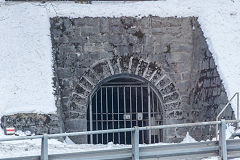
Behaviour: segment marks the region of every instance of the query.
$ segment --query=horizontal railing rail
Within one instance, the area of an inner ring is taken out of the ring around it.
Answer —
[[[126,2],[130,2],[145,1],[167,1],[165,0],[4,0],[7,1],[11,1],[26,2],[47,2],[62,1],[67,1],[82,2],[89,2],[87,3],[96,2],[122,2],[120,1]]]
[[[48,160],[49,157],[60,157],[64,154],[58,155],[48,155],[48,139],[53,138],[72,136],[90,135],[94,134],[126,132],[132,132],[132,147],[130,151],[125,149],[115,149],[119,151],[112,151],[113,156],[109,155],[110,159],[114,157],[118,160],[119,155],[115,155],[121,152],[122,150],[121,154],[127,157],[130,155],[133,160],[137,160],[141,157],[152,157],[161,156],[159,157],[165,156],[164,157],[176,155],[189,155],[203,153],[214,153],[218,151],[223,160],[227,160],[227,151],[233,151],[237,150],[240,151],[240,140],[236,140],[226,141],[226,123],[236,123],[240,122],[240,120],[223,120],[219,121],[201,122],[193,123],[173,124],[169,125],[153,126],[126,128],[106,130],[91,131],[81,132],[63,133],[55,134],[46,134],[42,135],[32,136],[12,137],[0,138],[0,142],[9,141],[21,140],[34,139],[42,139],[41,150],[41,160]],[[173,128],[189,127],[200,126],[205,126],[207,125],[221,125],[220,130],[220,136],[219,141],[205,142],[199,142],[190,144],[186,144],[186,146],[191,146],[188,148],[184,148],[184,144],[179,144],[148,146],[139,147],[139,130],[151,130]],[[64,155],[79,156],[84,155],[83,151],[82,153],[67,153]],[[100,160],[102,156],[97,157],[93,159]],[[161,149],[162,153],[159,153],[159,149]],[[90,156],[94,156],[93,154],[89,154]],[[106,150],[102,153],[105,154]],[[226,148],[229,144],[228,149]],[[129,152],[132,151],[131,155]]]
[[[148,130],[163,129],[172,128],[191,127],[199,126],[214,125],[221,124],[221,121],[210,121],[208,122],[200,122],[192,123],[174,124],[167,125],[153,126],[139,127],[131,128],[112,129],[108,130],[87,131],[83,132],[76,132],[66,133],[52,134],[48,134],[48,138],[56,138],[61,137],[76,136],[87,135],[105,133],[111,133],[126,132],[133,131],[136,129],[134,128],[138,128],[138,130]],[[3,141],[10,141],[21,140],[32,139],[36,139],[43,138],[43,135],[38,135],[34,136],[28,136],[12,137],[0,138],[0,142]],[[240,120],[225,120],[227,124],[228,123],[235,123],[240,122]]]

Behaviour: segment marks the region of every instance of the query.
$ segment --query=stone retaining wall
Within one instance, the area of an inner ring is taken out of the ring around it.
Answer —
[[[168,124],[200,121],[215,120],[216,115],[227,101],[227,96],[218,73],[212,56],[209,50],[199,24],[196,17],[176,18],[172,17],[168,18],[163,18],[150,16],[141,18],[128,17],[114,18],[106,18],[102,17],[94,18],[89,17],[72,19],[63,17],[51,18],[51,28],[53,49],[53,53],[55,60],[55,72],[60,87],[57,90],[60,102],[58,107],[62,109],[62,113],[65,124],[65,131],[81,131],[86,130],[86,121],[87,99],[88,95],[98,82],[109,76],[121,73],[129,73],[141,76],[152,82],[159,89],[161,96],[167,100],[163,102],[166,122]],[[181,141],[187,131],[199,140],[213,137],[213,131],[214,127],[205,127],[200,130],[182,129],[170,129],[166,131],[164,140],[168,142],[176,142]],[[167,78],[166,84],[156,83],[151,79],[149,79],[155,70],[162,70],[156,73],[157,79],[163,75]],[[230,108],[226,113],[226,118],[234,118]],[[149,76],[143,75],[147,67],[149,72]],[[149,69],[150,64],[157,66]],[[128,69],[137,68],[137,72]],[[165,87],[166,92],[160,89]]]
[[[196,17],[190,17],[180,18],[172,17],[164,18],[152,16],[139,18],[131,17],[109,18],[111,17],[90,17],[78,18],[56,17],[50,19],[51,25],[51,33],[54,63],[54,82],[57,108],[59,117],[59,125],[63,131],[69,132],[76,131],[83,131],[87,130],[87,124],[86,115],[88,103],[87,98],[95,86],[104,79],[110,76],[124,73],[136,75],[146,79],[156,86],[163,100],[162,106],[165,113],[164,118],[168,124],[215,120],[217,114],[227,102],[227,96],[212,55],[208,48],[205,38]],[[167,142],[180,142],[189,130],[191,136],[198,140],[214,138],[214,126],[209,127],[170,129],[166,130],[163,139]],[[223,116],[227,119],[232,119],[234,116],[231,107]],[[86,137],[72,139],[78,143],[82,143],[86,142]],[[16,115],[1,119],[7,119],[16,126],[14,119],[16,119]],[[39,128],[37,123],[33,122],[32,126]],[[5,120],[1,122],[5,127],[7,122]],[[49,133],[53,125],[49,123]],[[20,123],[20,128],[24,128],[24,124]],[[45,129],[40,129],[42,133]]]
[[[3,128],[10,127],[14,127],[17,132],[19,130],[24,132],[27,131],[31,131],[32,135],[33,134],[39,135],[45,133],[49,134],[60,133],[61,131],[61,129],[58,116],[51,114],[47,115],[43,114],[27,113],[21,113],[12,115],[9,116],[5,116],[1,117],[1,127]]]

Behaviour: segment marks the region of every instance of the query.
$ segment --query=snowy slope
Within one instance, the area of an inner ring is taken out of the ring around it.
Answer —
[[[0,104],[0,114],[7,114],[19,112],[40,112],[47,113],[55,111],[52,83],[52,68],[51,45],[49,29],[49,18],[56,16],[81,17],[87,16],[92,17],[107,16],[105,17],[134,16],[139,17],[153,15],[164,17],[176,16],[178,17],[195,16],[199,17],[199,21],[203,30],[211,51],[215,59],[229,97],[231,97],[235,92],[240,91],[240,24],[240,0],[165,0],[167,1],[141,2],[96,2],[92,4],[76,4],[73,2],[55,2],[42,4],[35,2],[24,3],[16,2],[0,2],[0,54],[1,58],[0,65],[0,89],[0,95],[1,99]]]
[[[36,7],[33,5],[23,5],[22,6],[16,5],[2,5],[0,8],[0,58],[1,56],[0,65],[0,98],[1,96],[0,105],[0,116],[2,115],[19,112],[56,112],[52,85],[52,78],[53,74],[52,69],[52,63],[51,46],[49,26],[49,19],[44,8],[40,7]]]

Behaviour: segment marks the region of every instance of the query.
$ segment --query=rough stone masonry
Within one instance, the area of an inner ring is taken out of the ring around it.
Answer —
[[[122,73],[134,74],[142,77],[154,84],[159,91],[163,100],[164,120],[169,124],[215,120],[216,116],[227,102],[227,96],[213,58],[196,17],[177,18],[173,17],[164,18],[152,16],[139,18],[131,17],[109,18],[111,17],[92,17],[76,18],[56,17],[51,19],[51,33],[54,63],[54,85],[56,89],[55,93],[57,98],[56,103],[61,130],[67,132],[87,130],[87,111],[88,103],[87,99],[90,93],[96,85],[104,79],[110,76]],[[177,142],[181,141],[188,131],[196,140],[210,139],[215,136],[215,126],[209,126],[207,127],[199,127],[172,129],[166,130],[163,139],[166,142]],[[233,110],[228,109],[223,116],[227,119],[234,119]],[[86,137],[76,139],[72,138],[75,142],[80,143],[86,142]],[[11,116],[7,116],[6,119],[11,119]]]

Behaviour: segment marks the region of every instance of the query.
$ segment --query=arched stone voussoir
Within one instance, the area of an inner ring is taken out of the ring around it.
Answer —
[[[157,72],[159,68],[160,71],[160,69],[157,65],[156,63],[149,62],[148,68],[144,76],[148,81],[151,81]]]
[[[119,68],[119,61],[118,57],[114,56],[116,57],[111,58],[113,59],[108,59],[111,70],[112,68],[112,72],[113,74],[111,75],[118,74],[120,73]]]
[[[100,79],[101,80],[102,80],[112,75],[111,69],[110,69],[108,60],[106,58],[105,60],[98,63],[92,66],[91,67],[93,71],[97,74]]]
[[[176,91],[176,89],[173,83],[171,81],[171,83],[162,88],[160,91],[164,97],[165,94],[166,95],[167,95]]]
[[[131,56],[122,56],[120,57],[116,56],[110,59],[104,59],[100,60],[96,63],[91,65],[90,67],[83,75],[79,80],[79,84],[75,88],[76,93],[80,96],[85,97],[85,102],[87,106],[87,100],[89,96],[93,90],[100,82],[109,77],[113,75],[122,74],[126,73],[127,74],[131,74],[139,76],[151,82],[156,88],[159,92],[163,100],[162,104],[169,103],[177,101],[178,103],[180,94],[176,90],[175,86],[173,82],[170,78],[165,72],[160,65],[155,62],[153,62],[135,57]]]
[[[117,58],[119,59],[119,63],[120,67],[119,65],[120,69],[118,70],[121,70],[121,73],[129,73],[129,64],[131,59],[130,58],[132,57],[128,56],[124,56]]]
[[[94,86],[99,83],[100,79],[94,71],[90,68],[90,69],[87,70],[83,75],[84,78],[93,86]]]
[[[130,62],[131,64],[130,73],[135,74],[137,74],[138,70],[138,67],[141,60],[135,57],[132,57]]]
[[[138,75],[145,78],[145,75],[148,69],[149,62],[147,62],[143,60],[141,60],[138,67]]]
[[[86,79],[83,75],[78,81],[78,85],[80,86],[86,91],[90,93],[91,91],[94,87],[87,79],[87,77]]]
[[[160,77],[159,78],[155,83],[156,88],[160,91],[164,88],[171,83],[171,81],[165,73],[164,75],[163,75]]]

